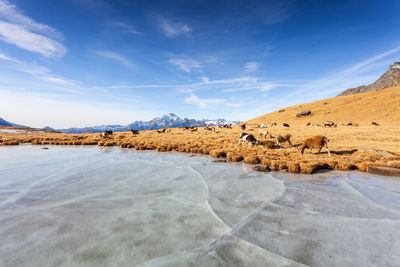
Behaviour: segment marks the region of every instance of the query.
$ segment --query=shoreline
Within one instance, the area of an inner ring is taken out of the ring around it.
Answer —
[[[0,133],[0,146],[25,144],[38,145],[96,145],[102,147],[118,146],[122,148],[134,148],[138,150],[153,150],[159,152],[180,152],[199,155],[208,155],[216,162],[241,162],[253,165],[253,171],[285,171],[290,173],[311,174],[319,170],[360,171],[380,175],[396,176],[400,177],[400,154],[370,146],[368,139],[357,147],[343,147],[335,146],[336,141],[344,136],[332,137],[327,134],[332,141],[329,146],[332,156],[328,157],[326,150],[322,149],[321,154],[310,154],[308,151],[301,157],[296,149],[287,147],[287,143],[282,150],[274,144],[273,139],[262,140],[262,144],[251,148],[237,145],[238,136],[242,132],[237,125],[232,129],[218,129],[216,133],[212,133],[201,128],[194,132],[184,131],[178,128],[171,128],[171,133],[160,134],[153,130],[141,131],[139,135],[133,135],[129,132],[115,132],[111,138],[104,139],[100,137],[99,133],[81,134],[47,133]],[[274,129],[268,128],[269,131],[276,130],[274,134],[289,130],[278,127]],[[257,135],[257,130],[254,126],[249,128],[245,131]],[[302,141],[297,137],[293,140],[294,145],[299,145]],[[292,127],[291,131],[301,132],[299,128]],[[328,132],[334,129],[323,129]]]
[[[24,143],[19,145],[10,145],[6,147],[36,147],[39,149],[46,150],[54,148],[93,148],[97,147],[102,153],[108,153],[114,150],[120,153],[134,153],[160,155],[164,154],[174,156],[181,156],[193,158],[206,159],[208,163],[219,165],[224,165],[230,167],[240,168],[248,172],[260,172],[272,176],[272,178],[279,180],[300,180],[309,181],[315,179],[314,175],[325,176],[339,176],[343,178],[347,175],[353,173],[358,175],[363,178],[370,176],[376,177],[382,179],[393,179],[400,178],[400,176],[381,175],[357,170],[351,170],[347,171],[327,169],[319,169],[310,174],[298,173],[291,173],[286,170],[282,170],[270,169],[269,171],[257,170],[256,167],[265,167],[260,164],[249,164],[242,161],[235,162],[226,160],[225,158],[215,158],[209,155],[203,154],[198,154],[175,151],[166,151],[160,152],[154,149],[152,150],[137,150],[134,148],[123,148],[119,146],[108,146],[86,145],[33,145],[29,143]],[[2,147],[0,146],[0,152]]]

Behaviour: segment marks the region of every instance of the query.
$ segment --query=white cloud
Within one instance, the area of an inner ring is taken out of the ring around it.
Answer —
[[[0,39],[5,42],[15,45],[21,48],[32,52],[37,53],[49,58],[54,57],[63,57],[67,51],[65,47],[58,42],[52,39],[42,35],[31,32],[23,27],[19,25],[14,24],[2,21],[0,21]]]
[[[136,85],[131,85],[125,84],[127,85],[121,85],[103,86],[96,86],[92,88],[104,90],[121,89],[132,89],[151,88],[174,88],[179,87],[179,85],[170,84],[172,85],[161,84],[154,84]]]
[[[191,73],[192,69],[201,68],[202,68],[202,66],[198,61],[189,59],[182,59],[174,58],[170,58],[169,60],[169,64],[170,63],[177,66],[178,67],[182,70],[188,73]]]
[[[0,59],[6,60],[9,61],[15,61],[13,59],[4,54],[0,52]]]
[[[213,80],[208,82],[208,84],[248,84],[257,83],[259,79],[260,78],[255,77],[245,76],[244,77],[240,77],[236,78],[227,79]]]
[[[160,26],[162,31],[166,37],[172,38],[178,36],[182,34],[186,34],[192,31],[192,30],[187,24],[177,23],[172,22],[164,18],[160,18]]]
[[[243,104],[241,103],[232,103],[228,102],[224,104],[227,105],[225,106],[239,108],[243,106]]]
[[[115,52],[107,50],[96,50],[92,52],[105,58],[107,58],[113,60],[131,69],[135,67],[135,64],[133,63],[127,58]]]
[[[281,84],[271,83],[265,82],[267,83],[262,83],[260,86],[260,91],[263,91],[264,92],[272,90],[272,89],[277,87],[280,86],[286,86]],[[290,85],[285,85],[287,86],[292,86]]]
[[[184,102],[187,104],[193,104],[199,107],[200,108],[206,108],[212,105],[218,104],[222,104],[224,102],[222,99],[212,98],[200,98],[196,95],[192,93],[184,99]]]
[[[115,21],[111,22],[111,25],[115,27],[119,28],[123,31],[121,32],[127,34],[131,34],[138,35],[142,33],[138,31],[137,31],[135,27],[127,23],[119,21]]]
[[[58,39],[63,39],[62,33],[55,29],[47,25],[36,22],[30,18],[21,13],[16,7],[16,6],[5,0],[0,0],[0,18],[5,20],[11,23],[18,24],[22,26],[27,29],[51,36]]]
[[[216,98],[201,98],[196,95],[197,94],[191,93],[190,92],[189,96],[185,97],[184,102],[187,104],[193,104],[200,108],[201,109],[211,108],[215,107],[219,105],[223,105],[229,107],[237,107],[235,108],[242,106],[242,104],[240,103],[234,103],[228,102],[224,99]]]
[[[29,63],[21,61],[15,58],[10,57],[1,52],[0,53],[0,59],[11,63],[12,67],[17,70],[26,73],[39,79],[43,81],[47,82],[61,86],[67,86],[78,85],[75,81],[65,79],[59,76],[57,76],[51,73],[51,70],[43,66],[39,65],[35,63]]]
[[[228,92],[247,91],[252,90],[256,90],[264,92],[269,91],[275,88],[280,86],[285,87],[294,86],[296,85],[285,84],[281,84],[274,82],[258,82],[258,81],[250,85],[246,85],[232,88],[226,89],[221,92],[223,92],[227,93]]]
[[[205,76],[199,78],[203,81],[202,82],[206,84],[210,82],[210,81],[209,77]]]
[[[254,72],[258,70],[259,66],[259,64],[257,62],[253,61],[246,63],[244,67],[245,72]]]
[[[21,13],[15,6],[4,0],[0,0],[0,40],[1,40],[7,43],[15,45],[21,48],[41,55],[48,58],[55,58],[63,57],[67,51],[67,50],[60,42],[54,39],[63,39],[62,34],[55,29],[47,25],[36,22],[30,18]]]
[[[42,80],[56,84],[63,86],[72,86],[77,84],[73,81],[70,81],[65,79],[61,77],[51,76],[44,76],[46,77],[42,77]]]

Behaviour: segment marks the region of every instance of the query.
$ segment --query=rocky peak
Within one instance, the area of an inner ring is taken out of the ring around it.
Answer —
[[[390,69],[400,69],[400,61],[398,62],[394,62],[394,64],[390,65]]]
[[[378,80],[373,83],[369,85],[363,85],[355,88],[351,88],[346,90],[340,94],[338,95],[341,96],[355,94],[367,92],[371,91],[376,90],[393,87],[400,86],[400,62],[394,62],[389,68]]]

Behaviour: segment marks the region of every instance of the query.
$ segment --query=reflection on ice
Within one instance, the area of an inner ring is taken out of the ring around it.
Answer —
[[[0,266],[130,266],[134,265],[155,266],[295,266],[303,264],[314,266],[396,266],[400,261],[400,180],[396,178],[385,178],[356,173],[330,172],[307,176],[277,173],[272,175],[246,171],[242,164],[224,164],[212,163],[205,157],[191,157],[181,154],[146,152],[108,148],[100,150],[96,147],[51,147],[47,151],[33,146],[0,147]]]

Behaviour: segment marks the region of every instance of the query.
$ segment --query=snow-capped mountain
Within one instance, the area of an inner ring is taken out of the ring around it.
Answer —
[[[130,129],[139,130],[151,130],[165,128],[171,128],[192,126],[199,127],[208,125],[209,126],[213,126],[227,124],[238,124],[242,122],[238,121],[228,121],[224,119],[208,120],[198,120],[186,118],[181,118],[172,112],[161,117],[157,117],[149,121],[137,121],[127,125],[105,125],[89,127],[80,128],[58,129],[58,131],[69,133],[87,133],[102,132],[105,130],[109,130],[117,132],[120,131],[129,131]]]

